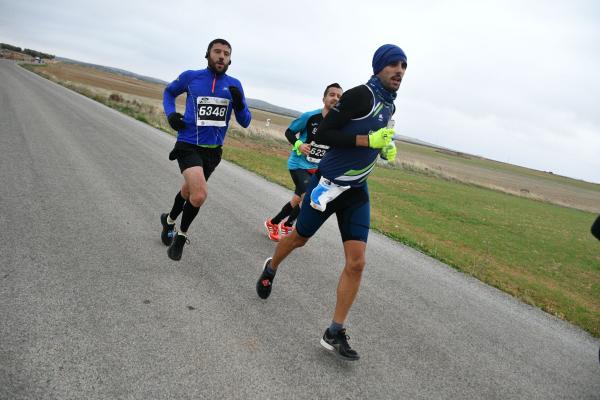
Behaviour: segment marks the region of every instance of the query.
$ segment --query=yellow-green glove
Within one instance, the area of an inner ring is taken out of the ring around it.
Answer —
[[[380,149],[386,147],[390,143],[395,132],[393,129],[387,128],[382,128],[368,135],[369,143],[369,148]]]
[[[294,144],[293,149],[299,157],[302,153],[300,147],[300,146],[305,143],[298,139]]]
[[[394,142],[393,141],[381,150],[380,155],[381,157],[389,162],[393,162],[395,158],[397,153],[397,149]]]

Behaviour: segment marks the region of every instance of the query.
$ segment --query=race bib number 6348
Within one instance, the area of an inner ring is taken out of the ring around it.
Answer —
[[[209,126],[222,127],[226,126],[226,116],[229,104],[229,100],[224,98],[214,97],[205,97],[197,97],[197,126]]]

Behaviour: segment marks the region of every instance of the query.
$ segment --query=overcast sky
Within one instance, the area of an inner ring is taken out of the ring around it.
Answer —
[[[396,101],[396,126],[399,133],[432,143],[502,161],[600,183],[600,1],[403,1],[214,1],[87,1],[83,0],[29,1],[0,0],[0,41],[78,60],[121,68],[171,82],[184,70],[205,68],[204,53],[209,40],[221,36],[232,43],[232,65],[227,73],[241,80],[247,96],[301,111],[319,108],[324,87],[335,80],[347,89],[365,82],[370,76],[372,55],[380,44],[393,43],[403,48],[408,57],[408,68]]]

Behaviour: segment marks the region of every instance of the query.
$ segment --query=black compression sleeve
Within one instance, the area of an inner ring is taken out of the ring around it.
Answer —
[[[297,140],[296,133],[292,132],[288,127],[285,132],[285,136],[289,142],[293,145],[295,144],[296,140]]]
[[[598,216],[591,228],[591,232],[599,241],[600,239],[600,216]]]
[[[373,97],[370,90],[364,85],[362,85],[351,89],[344,93],[336,106],[332,108],[321,123],[316,133],[316,142],[334,147],[355,147],[356,143],[355,135],[341,134],[341,128],[354,118],[359,118],[368,115],[373,106]]]

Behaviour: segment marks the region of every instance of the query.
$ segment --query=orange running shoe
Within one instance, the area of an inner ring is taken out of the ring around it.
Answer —
[[[294,230],[295,229],[294,226],[288,226],[283,222],[281,222],[279,226],[280,234],[280,238],[282,238],[291,234]]]
[[[264,226],[266,227],[267,231],[267,235],[270,240],[278,242],[280,238],[279,235],[279,225],[271,223],[271,219],[269,219],[265,221]]]

